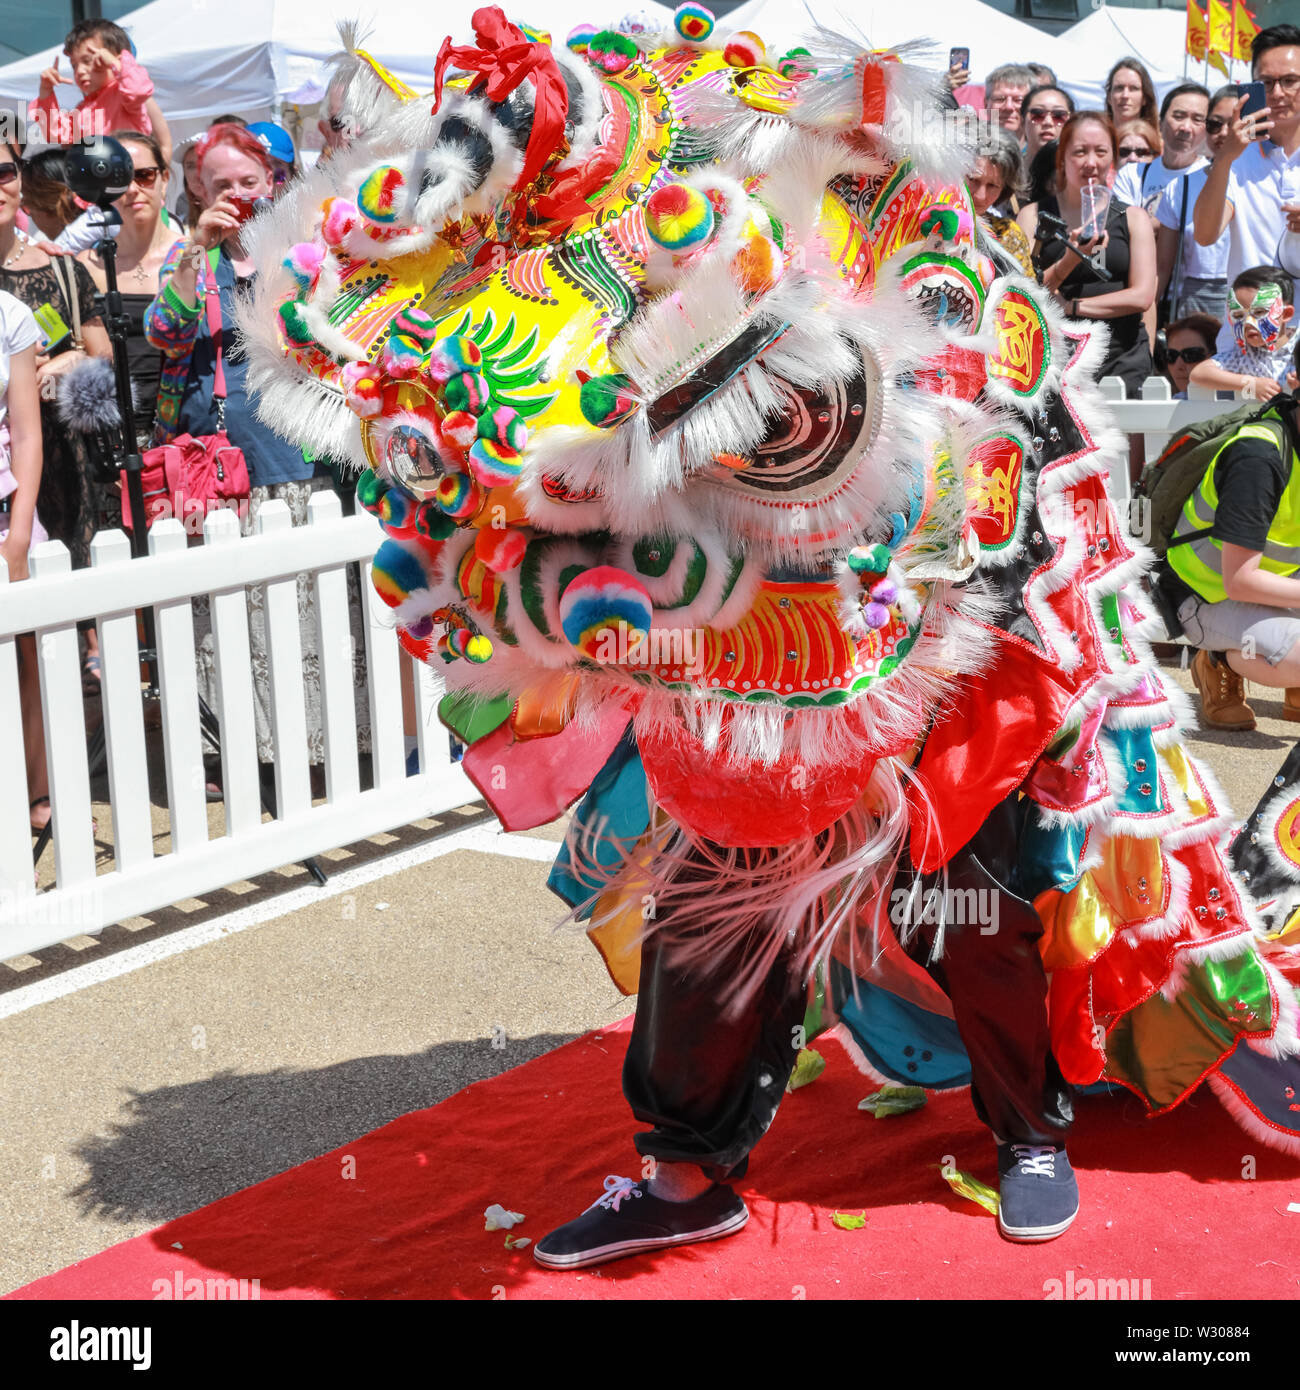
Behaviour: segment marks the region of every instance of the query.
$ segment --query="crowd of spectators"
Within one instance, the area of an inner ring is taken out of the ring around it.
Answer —
[[[129,190],[118,200],[117,253],[140,450],[185,431],[206,435],[218,427],[214,383],[219,338],[227,385],[225,430],[244,453],[253,487],[245,527],[270,498],[282,499],[301,525],[311,493],[338,483],[328,468],[275,436],[258,420],[244,390],[244,365],[232,333],[234,305],[258,274],[241,243],[241,229],[256,199],[278,197],[301,172],[294,141],[282,126],[226,114],[175,146],[146,69],[118,24],[91,18],[68,33],[61,59],[44,71],[28,113],[31,141],[0,150],[0,553],[12,579],[26,578],[28,549],[49,534],[66,542],[78,567],[86,565],[94,532],[122,524],[120,486],[93,448],[58,412],[65,382],[89,360],[112,355],[100,301],[106,285],[98,214],[77,203],[61,176],[62,148],[97,125],[123,141],[135,168]],[[1158,103],[1151,76],[1136,57],[1119,60],[1106,76],[1104,110],[1080,110],[1049,67],[1034,63],[1000,65],[975,89],[957,67],[947,74],[955,105],[972,92],[983,102],[976,161],[969,183],[975,214],[1023,271],[1038,277],[1069,315],[1109,326],[1109,348],[1098,374],[1120,376],[1133,394],[1157,367],[1183,395],[1190,381],[1262,395],[1285,388],[1296,336],[1294,280],[1299,253],[1281,270],[1286,233],[1300,234],[1300,27],[1278,24],[1254,38],[1251,74],[1266,87],[1267,107],[1247,117],[1242,88],[1181,82]],[[31,653],[21,648],[34,828],[50,818]],[[322,101],[319,128],[327,156],[359,134],[342,98],[350,69],[342,61]],[[272,759],[264,639],[253,619],[259,754]],[[85,634],[84,673],[88,692],[97,689],[99,662],[92,626]],[[308,671],[311,761],[320,764],[323,744]],[[211,692],[211,634],[200,631],[200,685]],[[363,667],[357,677],[363,748],[368,738]],[[310,594],[299,595],[305,638],[310,636]],[[74,108],[59,102],[70,87],[81,97]],[[221,794],[214,766],[208,793]]]

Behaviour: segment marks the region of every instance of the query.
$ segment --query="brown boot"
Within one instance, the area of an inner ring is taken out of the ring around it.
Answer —
[[[1245,731],[1253,730],[1256,726],[1254,712],[1245,700],[1244,678],[1232,670],[1226,663],[1214,663],[1208,651],[1200,650],[1191,663],[1192,679],[1202,698],[1202,722],[1209,727]],[[1300,718],[1300,707],[1297,707],[1296,718]]]
[[[1285,696],[1282,713],[1282,718],[1295,722],[1300,722],[1300,687],[1288,687],[1285,691]]]

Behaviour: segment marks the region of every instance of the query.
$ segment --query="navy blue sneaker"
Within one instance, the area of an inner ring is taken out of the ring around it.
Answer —
[[[674,1202],[655,1197],[643,1183],[612,1175],[605,1177],[605,1192],[579,1217],[545,1236],[532,1248],[535,1260],[547,1268],[572,1270],[647,1251],[724,1237],[739,1231],[749,1219],[748,1208],[729,1186],[717,1184],[689,1202]]]
[[[1021,1242],[1047,1241],[1061,1235],[1073,1222],[1079,1210],[1078,1186],[1064,1146],[1040,1146],[1018,1143],[997,1143],[1000,1184],[999,1229],[1010,1240]]]

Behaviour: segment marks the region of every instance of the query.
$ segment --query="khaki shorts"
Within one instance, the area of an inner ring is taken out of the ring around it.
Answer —
[[[1277,666],[1300,641],[1300,611],[1228,600],[1212,603],[1194,595],[1184,600],[1177,612],[1189,642],[1196,647],[1212,651],[1241,651],[1246,657],[1260,657],[1271,666]]]

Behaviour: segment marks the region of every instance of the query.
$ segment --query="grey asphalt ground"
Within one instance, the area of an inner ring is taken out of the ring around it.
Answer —
[[[545,887],[545,863],[461,849],[0,1020],[0,1290],[8,1291],[331,1149],[412,1109],[422,1108],[630,1012],[580,929],[553,930],[563,909]],[[0,998],[37,980],[55,980],[67,970],[303,887],[306,871],[293,865],[284,870],[0,966]],[[1260,727],[1251,734],[1193,733],[1189,744],[1217,775],[1240,819],[1249,813],[1300,733],[1280,717],[1280,694],[1251,688]],[[489,818],[481,804],[325,855],[331,874],[359,868]],[[558,841],[563,821],[528,834]],[[1190,680],[1172,657],[1164,663],[1190,692]],[[111,825],[106,806],[98,805],[100,827]]]

